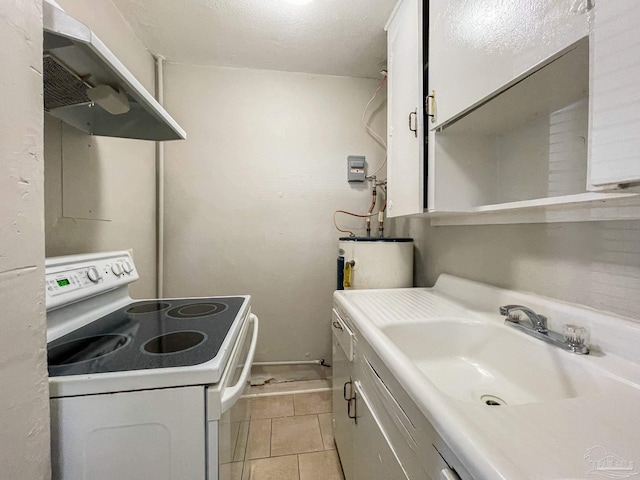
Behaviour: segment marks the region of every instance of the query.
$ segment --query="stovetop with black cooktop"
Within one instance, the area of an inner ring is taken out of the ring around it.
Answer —
[[[214,359],[247,299],[243,297],[214,297],[193,299],[168,299],[134,302],[56,340],[48,345],[49,376],[62,376],[176,367],[194,366]]]

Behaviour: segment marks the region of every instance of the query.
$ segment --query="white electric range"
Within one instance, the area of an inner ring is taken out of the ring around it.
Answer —
[[[157,299],[134,301],[128,295],[128,285],[139,277],[129,251],[48,258],[46,262],[47,337],[52,439],[52,470],[54,479],[129,480],[195,480],[200,479],[217,480],[225,477],[232,438],[232,417],[243,417],[244,402],[237,402],[247,382],[257,343],[258,319],[250,311],[250,296]]]

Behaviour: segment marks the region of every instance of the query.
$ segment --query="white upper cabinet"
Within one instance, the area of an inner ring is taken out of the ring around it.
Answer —
[[[640,218],[640,188],[640,180],[640,0],[400,0],[387,26],[389,67],[388,120],[388,217],[427,213],[433,225],[590,221]],[[429,104],[429,117],[424,116],[424,97],[434,95]],[[428,37],[428,51],[423,51],[423,37]],[[424,141],[425,117],[428,143]],[[424,200],[425,190],[428,194],[427,211]],[[428,171],[428,182],[425,186],[425,167]]]
[[[429,89],[435,91],[436,119],[428,128],[436,128],[459,116],[499,92],[511,86],[534,67],[587,35],[589,31],[589,16],[592,0],[529,0],[525,1],[465,0],[429,0]],[[598,3],[618,4],[620,0],[604,0]],[[637,0],[624,0],[630,5]]]
[[[386,27],[388,43],[388,114],[387,153],[388,157],[387,170],[388,187],[387,196],[387,216],[392,217],[420,213],[424,211],[424,141],[423,110],[422,19],[422,0],[401,0],[396,6]]]
[[[599,0],[596,4],[594,30],[592,36],[592,60],[590,97],[591,107],[591,145],[589,169],[589,183],[591,187],[609,187],[614,185],[640,182],[640,0]]]
[[[430,146],[433,150],[430,160],[430,199],[429,208],[431,212],[469,212],[513,208],[515,203],[526,201],[528,206],[563,203],[563,199],[575,202],[577,194],[584,200],[587,175],[589,47],[586,37],[556,59],[541,68],[536,67],[525,79],[494,97],[460,119],[430,133]]]

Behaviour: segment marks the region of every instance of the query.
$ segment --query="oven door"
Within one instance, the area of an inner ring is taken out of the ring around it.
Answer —
[[[248,382],[257,342],[258,334],[258,319],[255,315],[251,314],[239,336],[227,367],[219,384],[208,387],[207,392],[207,480],[228,480],[237,477],[238,472],[242,473],[243,464],[247,441],[249,422],[248,399],[240,398]]]

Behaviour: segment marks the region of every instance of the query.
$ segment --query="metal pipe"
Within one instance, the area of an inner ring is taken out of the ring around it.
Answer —
[[[280,391],[268,392],[252,393],[244,394],[239,398],[254,398],[267,397],[289,395],[295,395],[312,393],[329,392],[333,391],[331,387],[320,387],[318,388],[302,389],[290,390],[291,391],[285,390]],[[280,385],[286,385],[286,382],[277,384]]]
[[[164,167],[164,142],[156,142],[156,297],[161,299],[164,295],[164,196],[164,178],[165,174]],[[156,74],[156,83],[155,87],[157,100],[162,106],[164,101],[163,88],[163,69],[164,57],[159,55],[155,56]]]
[[[384,238],[384,214],[386,210],[387,204],[385,185],[386,185],[386,181],[383,183],[381,183],[382,189],[385,194],[385,199],[382,207],[378,215],[378,234],[380,238]]]
[[[263,362],[253,362],[253,366],[267,366],[290,365],[307,364],[322,365],[325,361],[321,359],[319,360],[293,361],[285,361]]]
[[[367,214],[365,222],[366,226],[366,236],[369,237],[371,236],[371,215],[375,207],[377,199],[377,188],[375,175],[372,179],[373,188],[372,186],[372,202]]]

